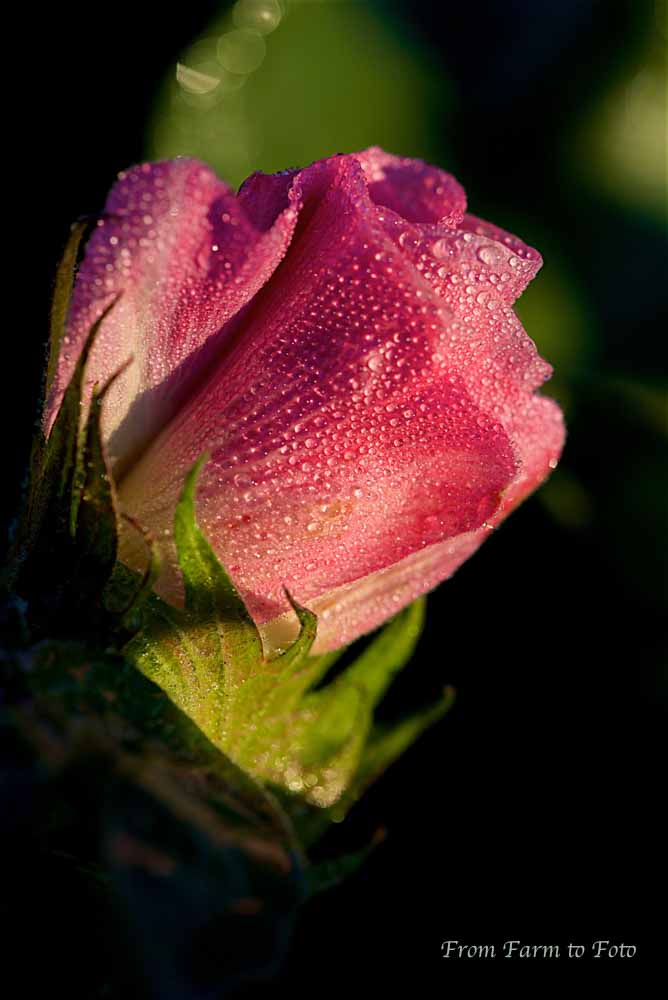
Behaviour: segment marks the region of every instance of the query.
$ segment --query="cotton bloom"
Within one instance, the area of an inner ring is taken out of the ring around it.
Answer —
[[[92,237],[76,281],[69,321],[46,421],[52,420],[87,333],[106,307],[119,297],[101,327],[87,370],[89,390],[133,358],[105,400],[104,433],[121,506],[164,541],[169,557],[158,588],[164,598],[179,603],[182,586],[170,536],[174,509],[187,471],[205,451],[209,456],[198,489],[198,521],[271,645],[285,641],[294,625],[283,587],[320,616],[316,650],[334,648],[369,630],[452,574],[506,515],[542,482],[559,457],[564,435],[561,413],[553,401],[535,392],[551,373],[511,308],[542,263],[538,253],[504,231],[467,213],[465,193],[454,177],[437,168],[374,148],[273,175],[253,174],[236,195],[203,164],[189,158],[142,165],[120,175]],[[139,569],[146,558],[138,533],[128,528],[122,540],[123,561]]]

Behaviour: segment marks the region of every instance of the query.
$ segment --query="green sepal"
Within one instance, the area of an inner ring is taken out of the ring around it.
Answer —
[[[341,801],[337,804],[333,817],[337,821],[343,819],[348,810],[370,785],[380,777],[423,733],[446,715],[454,703],[454,690],[449,687],[444,690],[441,700],[403,719],[374,727],[361,759],[359,768]]]
[[[340,679],[339,683],[363,688],[371,704],[375,706],[379,703],[395,676],[405,666],[412,656],[424,626],[426,603],[424,597],[415,601],[388,623],[368,645]]]
[[[448,687],[439,701],[405,718],[388,723],[374,725],[360,757],[358,767],[341,796],[328,809],[315,809],[303,804],[298,807],[293,803],[292,809],[287,805],[302,842],[307,848],[319,840],[332,823],[342,823],[350,810],[367,789],[428,729],[444,717],[454,702],[454,690]]]
[[[374,710],[395,675],[410,660],[424,623],[423,599],[403,611],[373,638],[348,667],[327,683],[327,677],[341,651],[313,657],[310,652],[317,632],[317,616],[286,594],[299,623],[298,637],[285,649],[270,656],[264,655],[259,633],[240,596],[196,522],[195,498],[196,482],[205,459],[200,459],[188,474],[175,514],[174,538],[183,578],[184,608],[177,608],[152,595],[143,606],[141,628],[124,649],[127,656],[169,695],[219,749],[245,771],[278,791],[295,815],[301,815],[300,803],[308,803],[323,815],[330,808],[348,809],[371,774],[381,773],[399,745],[407,745],[441,709],[431,710],[411,723],[402,723],[393,743],[391,733],[383,743],[373,722]]]
[[[44,503],[43,491],[39,490],[46,458],[47,442],[42,425],[45,415],[46,405],[53,388],[61,345],[66,334],[67,319],[73,290],[76,262],[82,240],[90,222],[80,219],[71,228],[70,234],[57,269],[51,306],[48,355],[39,415],[40,423],[33,436],[28,472],[28,482],[9,565],[4,572],[4,585],[7,590],[14,584],[27,550],[35,533],[35,522],[39,520],[40,499]]]
[[[85,448],[88,436],[82,422],[83,383],[87,361],[101,325],[115,305],[115,299],[103,312],[91,328],[79,356],[71,378],[63,396],[58,412],[43,450],[43,459],[40,469],[30,471],[34,476],[34,502],[31,506],[31,532],[44,531],[53,525],[60,531],[66,528],[71,536],[74,532],[76,521],[75,513],[82,487],[82,467],[86,459]]]
[[[70,524],[79,572],[95,594],[101,594],[111,576],[117,561],[118,541],[117,504],[112,476],[109,471],[102,441],[101,414],[103,399],[119,373],[114,375],[101,390],[94,386],[78,464],[79,482],[74,492],[71,509]]]
[[[154,537],[125,512],[121,512],[121,518],[131,529],[141,534],[147,552],[147,565],[142,575],[119,562],[116,563],[104,591],[103,600],[108,612],[118,619],[119,630],[134,636],[141,626],[141,611],[144,604],[151,598],[162,568],[162,556],[160,547]]]
[[[50,317],[49,348],[45,389],[45,399],[49,395],[55,378],[61,346],[66,333],[67,321],[74,283],[75,270],[80,246],[86,232],[90,225],[90,219],[80,219],[72,225],[70,234],[56,272]]]
[[[99,628],[102,615],[101,591],[116,562],[117,528],[113,486],[104,454],[100,424],[100,412],[105,390],[93,392],[86,421],[82,423],[82,396],[86,364],[98,331],[115,303],[111,303],[92,327],[80,355],[47,440],[43,441],[39,430],[40,444],[34,448],[28,492],[18,529],[8,581],[14,592],[30,602],[32,626],[36,634],[59,634]]]
[[[185,610],[194,623],[207,625],[211,641],[210,654],[227,664],[226,685],[233,688],[243,681],[246,667],[262,658],[262,645],[259,633],[242,600],[196,522],[194,501],[196,482],[207,456],[202,456],[187,475],[174,518],[174,537],[185,590]]]
[[[125,652],[144,673],[160,685],[202,729],[217,746],[243,760],[246,755],[237,747],[245,739],[249,719],[260,720],[274,706],[276,693],[293,675],[307,655],[315,635],[317,619],[306,609],[292,602],[300,623],[299,636],[287,649],[273,658],[265,658],[259,633],[241,598],[196,522],[194,499],[196,482],[204,460],[200,459],[188,474],[174,516],[174,539],[183,579],[185,600],[183,609],[176,608],[153,595],[145,604],[142,630],[126,645]]]

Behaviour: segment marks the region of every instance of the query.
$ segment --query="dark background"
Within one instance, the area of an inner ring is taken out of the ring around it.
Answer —
[[[643,86],[663,68],[665,11],[648,2],[481,0],[474,4],[418,4],[406,2],[362,5],[422,73],[420,87],[432,86],[426,122],[396,149],[389,124],[356,145],[379,143],[398,153],[422,155],[455,172],[468,191],[473,211],[515,231],[543,252],[547,264],[519,307],[530,334],[557,370],[552,390],[566,410],[569,437],[562,465],[544,491],[527,503],[455,577],[431,596],[429,623],[417,657],[388,700],[388,717],[433,699],[446,682],[458,689],[451,714],[405,756],[323,846],[331,852],[363,844],[380,825],[389,835],[359,874],[303,911],[279,987],[296,997],[341,990],[388,992],[401,976],[414,981],[420,995],[442,995],[453,982],[474,983],[485,963],[440,960],[441,940],[499,944],[512,937],[534,944],[612,940],[638,946],[635,962],[597,962],[595,971],[636,974],[666,953],[660,911],[665,884],[664,762],[667,689],[665,672],[666,410],[661,385],[666,336],[666,206],[644,150],[666,148],[654,103],[643,126]],[[116,172],[155,149],[156,93],[182,51],[226,6],[201,0],[175,8],[138,3],[129,8],[77,3],[13,11],[9,28],[9,68],[5,76],[4,389],[5,503],[8,519],[16,503],[37,405],[53,271],[73,218],[99,209]],[[330,136],[308,158],[349,149],[350,121],[365,95],[347,94],[341,80],[340,117],[329,117]],[[617,134],[618,166],[598,127],[616,102],[634,129]],[[310,120],[296,121],[286,98],[285,129],[298,161]],[[323,18],[327,4],[294,4],[275,37],[302,18]],[[318,91],[309,70],[295,66],[291,86]],[[253,167],[277,167],[267,146],[251,156]],[[319,71],[326,77],[338,55],[323,52]],[[525,963],[547,980],[555,963]],[[360,5],[342,3],[336,16],[354,18]],[[277,985],[248,991],[270,996]]]

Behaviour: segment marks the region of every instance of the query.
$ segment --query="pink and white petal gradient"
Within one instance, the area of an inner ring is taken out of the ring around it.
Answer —
[[[273,225],[265,228],[246,212],[244,203],[204,163],[185,158],[135,167],[120,175],[106,202],[104,212],[87,247],[85,261],[77,277],[64,347],[48,408],[47,422],[50,427],[82,346],[93,323],[116,296],[120,297],[99,333],[87,370],[89,392],[95,382],[103,383],[130,359],[134,360],[110,390],[103,415],[112,462],[127,466],[174,414],[207,363],[206,344],[252,299],[281,261],[291,239],[297,213],[290,204],[274,216]]]
[[[167,600],[180,601],[181,583],[170,536],[173,513],[187,470],[204,451],[210,456],[199,483],[197,518],[271,645],[282,643],[294,628],[283,587],[321,616],[316,649],[331,649],[371,629],[454,572],[508,512],[541,483],[560,456],[564,432],[559,408],[534,392],[551,374],[512,310],[512,303],[540,267],[540,255],[509,234],[466,213],[465,193],[455,179],[437,168],[372,149],[271,176],[255,173],[235,197],[201,164],[186,160],[134,168],[114,188],[79,275],[70,323],[68,356],[62,360],[57,386],[61,392],[89,325],[119,289],[124,293],[103,328],[89,371],[90,382],[106,377],[132,353],[136,359],[107,409],[106,424],[121,501],[134,517],[168,542],[169,558],[158,588]],[[145,558],[136,532],[123,536],[122,558],[138,568]]]

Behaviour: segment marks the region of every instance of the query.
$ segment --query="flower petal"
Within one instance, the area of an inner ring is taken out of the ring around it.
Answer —
[[[106,202],[105,212],[87,246],[86,256],[76,282],[65,343],[48,409],[46,424],[50,427],[84,341],[93,323],[120,292],[120,299],[102,326],[87,369],[88,385],[104,381],[131,357],[132,363],[109,393],[104,414],[112,459],[128,463],[175,412],[193,379],[200,378],[209,356],[199,350],[253,297],[282,259],[294,229],[297,213],[288,201],[271,221],[265,216],[261,227],[247,215],[244,205],[210,169],[196,160],[180,159],[136,167],[120,175]]]
[[[419,550],[399,561],[365,577],[321,595],[311,602],[311,608],[318,616],[318,634],[312,652],[318,653],[337,648],[374,629],[414,600],[451,576],[477,549],[508,514],[540,485],[557,463],[564,441],[564,427],[562,413],[552,399],[533,396],[518,417],[516,439],[521,456],[521,473],[504,493],[500,507],[484,526]],[[294,614],[286,613],[267,622],[260,627],[267,650],[285,646],[295,638],[298,628]]]
[[[394,156],[377,147],[372,147],[356,155],[364,170],[367,180],[371,199],[378,205],[391,209],[408,222],[421,223],[439,223],[453,228],[460,223],[466,209],[466,196],[464,190],[453,176],[420,160]]]
[[[518,467],[513,447],[498,419],[484,410],[468,390],[454,350],[448,349],[454,317],[415,268],[413,260],[388,238],[356,157],[333,157],[293,176],[289,184],[304,205],[287,260],[244,313],[243,335],[234,340],[209,377],[120,485],[122,498],[134,515],[155,529],[166,530],[185,469],[206,449],[212,454],[201,481],[198,508],[200,522],[258,621],[269,620],[285,608],[284,584],[304,603],[407,557],[414,551],[476,529],[494,514]],[[175,576],[162,584],[167,596],[176,597],[178,582]]]
[[[322,615],[317,648],[331,648],[369,629],[453,572],[495,525],[543,479],[561,451],[564,427],[557,406],[533,393],[550,373],[510,307],[541,264],[540,255],[506,232],[465,213],[465,194],[453,177],[428,165],[372,149],[275,175],[253,174],[236,196],[198,161],[180,160],[133,168],[113,188],[76,283],[67,337],[47,417],[52,420],[86,334],[103,309],[121,293],[97,340],[88,370],[89,383],[105,379],[133,354],[134,362],[109,395],[104,423],[122,499],[135,517],[169,540],[173,511],[186,471],[205,450],[211,453],[198,497],[198,518],[257,619],[270,633],[283,629],[284,586]],[[179,601],[181,582],[173,553],[160,587],[164,596]],[[130,565],[141,565],[135,533],[123,540],[123,556]]]
[[[464,234],[460,254],[462,262],[468,264],[477,280],[493,285],[508,304],[512,305],[536,274],[542,265],[541,255],[517,237],[471,214],[466,214],[457,228]]]

